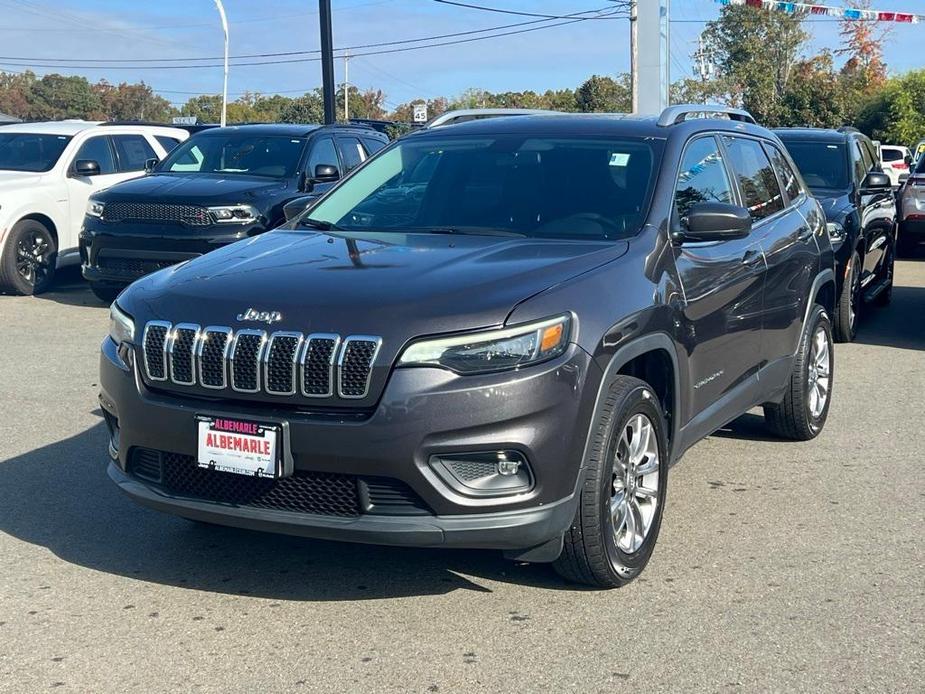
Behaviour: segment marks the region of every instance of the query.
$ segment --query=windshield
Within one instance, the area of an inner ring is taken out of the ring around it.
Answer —
[[[160,172],[172,172],[243,175],[277,178],[285,178],[294,175],[299,164],[306,140],[287,136],[248,135],[239,133],[218,134],[208,133],[188,140],[174,149],[156,169]]]
[[[784,142],[806,183],[812,189],[846,190],[849,186],[849,173],[846,148],[843,144],[835,144],[823,142],[801,141],[789,141],[785,139]]]
[[[588,139],[576,137],[539,137],[507,134],[479,137],[440,135],[400,140],[348,178],[293,225],[350,230],[488,234],[571,239],[619,239],[637,234],[644,221],[663,143],[638,139]]]
[[[70,136],[13,132],[0,134],[0,169],[28,172],[42,172],[49,171],[55,165],[71,138]]]

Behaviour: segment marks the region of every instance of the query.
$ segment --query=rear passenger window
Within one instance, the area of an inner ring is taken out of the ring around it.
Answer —
[[[179,141],[181,140],[161,135],[155,135],[156,140],[164,149],[166,153],[168,153],[181,142]]]
[[[126,172],[143,170],[147,159],[156,158],[156,154],[144,136],[140,135],[115,135],[113,138],[119,162],[119,171]]]
[[[694,140],[688,147],[683,158],[676,188],[675,207],[678,219],[685,217],[694,204],[702,202],[732,203],[732,188],[715,139],[711,136]]]
[[[370,157],[384,147],[387,143],[374,138],[362,137],[361,139]]]
[[[355,168],[365,160],[367,155],[360,142],[357,138],[351,137],[339,137],[338,140],[343,158],[346,173]]]
[[[770,153],[773,166],[788,196],[789,200],[794,200],[803,192],[799,180],[783,154],[776,146],[768,145],[767,148]]]
[[[770,161],[758,141],[737,137],[724,136],[723,140],[728,152],[730,163],[741,188],[744,203],[754,221],[762,220],[784,209],[783,196]]]

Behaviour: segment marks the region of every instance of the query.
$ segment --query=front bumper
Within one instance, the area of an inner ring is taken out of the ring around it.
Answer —
[[[92,282],[123,287],[147,274],[202,255],[215,249],[264,231],[262,227],[236,225],[232,228],[215,227],[193,230],[148,224],[106,223],[87,217],[79,238],[79,250],[83,277]]]
[[[573,519],[581,478],[582,459],[593,405],[582,393],[596,393],[601,374],[586,353],[574,346],[560,359],[513,373],[460,377],[440,369],[418,368],[394,370],[375,410],[361,414],[327,409],[277,408],[237,401],[212,401],[148,390],[134,369],[126,369],[111,340],[105,339],[101,357],[100,400],[111,426],[119,427],[108,473],[124,492],[145,506],[186,517],[226,525],[327,539],[380,544],[436,547],[445,546],[500,549],[537,560],[554,558],[562,535]],[[295,473],[334,474],[392,480],[411,489],[426,510],[416,515],[398,515],[366,509],[349,518],[218,502],[152,483],[132,473],[132,451],[145,448],[188,457],[196,455],[195,415],[199,414],[286,422]],[[502,497],[468,496],[449,486],[430,466],[431,455],[498,450],[511,448],[522,453],[530,465],[534,485],[529,491]],[[523,550],[550,545],[552,554],[524,554]]]

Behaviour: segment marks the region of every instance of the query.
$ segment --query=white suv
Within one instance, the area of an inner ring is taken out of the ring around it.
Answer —
[[[90,194],[114,184],[144,174],[147,159],[161,159],[171,149],[190,135],[184,129],[136,124],[112,124],[82,121],[11,124],[0,127],[0,291],[18,294],[37,294],[50,287],[56,268],[79,263],[78,238]]]
[[[896,188],[901,184],[900,176],[909,174],[909,166],[912,162],[912,156],[910,151],[906,146],[888,145],[881,145],[880,149],[881,163],[882,170],[889,176],[893,187]]]

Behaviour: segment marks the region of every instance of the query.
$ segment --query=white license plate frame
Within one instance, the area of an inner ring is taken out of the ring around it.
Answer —
[[[288,437],[282,423],[221,416],[197,415],[196,420],[197,465],[201,468],[245,476],[274,479],[287,475],[285,462],[288,458],[284,450]]]

